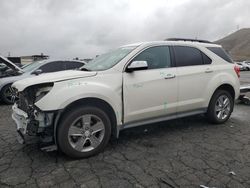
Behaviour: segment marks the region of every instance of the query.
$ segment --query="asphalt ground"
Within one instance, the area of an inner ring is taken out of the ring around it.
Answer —
[[[11,118],[11,106],[0,105],[0,187],[106,187],[122,187],[126,188],[133,187],[167,187],[172,188],[185,187],[197,187],[204,186],[221,188],[226,187],[237,188],[250,188],[250,105],[237,103],[233,113],[228,122],[222,125],[214,125],[207,122],[204,116],[201,115],[134,128],[122,131],[118,140],[112,140],[104,152],[98,155],[87,159],[75,160],[69,158],[57,151],[47,153],[40,150],[37,144],[20,145],[16,140],[16,131],[15,126]],[[241,80],[243,84],[250,84],[250,72],[243,72],[241,75]]]

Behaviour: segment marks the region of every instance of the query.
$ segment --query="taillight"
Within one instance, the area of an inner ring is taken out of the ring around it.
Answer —
[[[238,77],[240,77],[240,68],[239,67],[235,65],[234,68],[235,71]]]

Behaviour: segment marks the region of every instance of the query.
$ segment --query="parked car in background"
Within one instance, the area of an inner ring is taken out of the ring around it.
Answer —
[[[2,74],[4,74],[7,69],[9,69],[9,67],[5,64],[4,63],[0,63],[0,78]],[[19,63],[12,63],[18,67],[22,67],[23,66]],[[1,62],[1,59],[0,61]]]
[[[86,63],[82,61],[71,60],[67,61],[63,60],[49,60],[37,61],[33,63],[26,65],[21,68],[16,65],[7,59],[1,56],[0,57],[0,63],[4,64],[4,65],[9,68],[7,69],[0,74],[0,100],[7,104],[13,104],[15,96],[15,94],[11,86],[14,82],[25,78],[33,76],[37,76],[44,73],[48,73],[66,70],[76,69],[82,67]]]
[[[250,61],[249,60],[247,61],[243,61],[242,64],[244,66],[245,70],[249,71],[250,69]]]
[[[236,66],[238,66],[240,70],[241,71],[247,70],[246,69],[242,64],[241,62],[235,62]]]
[[[27,136],[39,136],[47,151],[57,147],[66,154],[72,157],[89,157],[102,151],[107,144],[111,136],[118,137],[120,130],[141,125],[198,114],[205,114],[212,123],[221,124],[228,120],[234,108],[234,100],[238,98],[240,90],[239,75],[239,70],[221,46],[204,41],[186,41],[182,39],[169,41],[161,41],[140,43],[123,46],[108,53],[99,56],[77,71],[66,71],[42,75],[37,79],[28,78],[14,83],[13,85],[20,99],[12,106],[13,112],[12,117],[17,126],[17,137],[20,143],[24,143]]]
[[[4,73],[8,68],[5,64],[1,63],[0,64],[0,77],[3,73],[4,75]]]

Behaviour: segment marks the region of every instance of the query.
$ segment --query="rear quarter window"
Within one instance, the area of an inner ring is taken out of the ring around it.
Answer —
[[[225,60],[226,61],[230,63],[233,63],[233,61],[230,56],[226,53],[224,49],[220,47],[207,47],[207,49],[208,49],[214,53],[218,56]]]

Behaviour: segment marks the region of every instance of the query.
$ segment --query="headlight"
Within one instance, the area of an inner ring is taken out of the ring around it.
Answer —
[[[52,89],[53,85],[53,82],[52,84],[48,83],[50,84],[45,84],[39,85],[41,86],[37,88],[35,96],[35,102],[39,101],[40,99],[44,97],[47,93],[50,93],[48,92]]]

